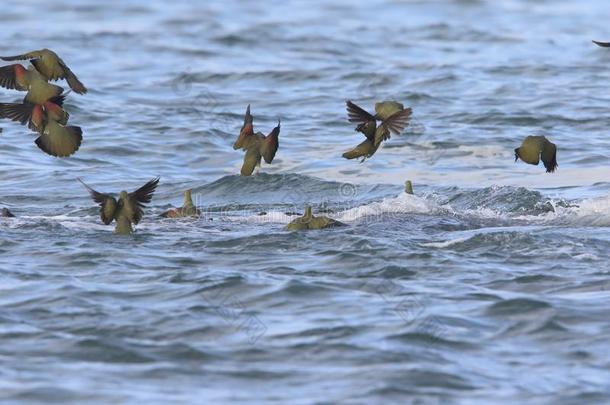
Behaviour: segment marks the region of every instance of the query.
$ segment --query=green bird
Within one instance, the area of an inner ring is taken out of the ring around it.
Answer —
[[[313,215],[311,206],[305,206],[305,212],[303,216],[295,219],[288,224],[286,228],[288,231],[309,230],[314,230],[346,225],[339,221],[323,216],[315,216]]]
[[[541,159],[548,174],[555,171],[558,165],[557,163],[556,156],[557,150],[556,145],[551,142],[544,136],[527,136],[522,143],[520,147],[515,149],[515,162],[519,159],[526,163],[534,165],[538,165]]]
[[[0,59],[7,61],[25,60],[29,59],[30,62],[43,77],[48,81],[50,80],[55,81],[61,79],[65,79],[72,90],[79,94],[85,94],[87,91],[86,87],[81,83],[77,77],[57,54],[51,50],[45,49],[30,52],[20,55],[5,57],[0,57]]]
[[[2,209],[0,212],[0,217],[11,218],[15,217],[15,215],[7,208],[2,208]]]
[[[405,193],[413,195],[414,194],[413,190],[413,186],[411,181],[409,180],[408,179],[405,183]]]
[[[79,149],[82,142],[82,129],[77,126],[66,126],[70,115],[62,108],[65,95],[60,95],[42,104],[36,104],[26,101],[22,103],[0,103],[0,118],[8,118],[24,125],[27,123],[29,128],[34,131],[41,135],[35,140],[36,145],[43,151],[48,154],[57,157],[66,157],[71,155]]]
[[[250,176],[256,167],[260,167],[262,158],[267,164],[271,164],[279,147],[279,136],[281,124],[279,120],[277,126],[266,137],[260,132],[254,133],[253,121],[253,117],[250,112],[250,105],[248,105],[245,115],[244,122],[239,135],[232,147],[236,150],[241,149],[246,151],[241,170],[241,175],[246,176]]]
[[[391,138],[391,133],[400,134],[409,123],[412,113],[412,108],[406,108],[400,103],[393,101],[384,101],[375,104],[375,116],[369,113],[349,100],[347,102],[348,121],[354,123],[358,124],[354,131],[360,132],[365,136],[365,140],[354,148],[344,153],[343,157],[347,159],[353,159],[363,157],[362,161],[373,156],[379,147],[381,142]]]
[[[96,191],[86,184],[79,178],[78,181],[82,183],[89,192],[92,200],[100,205],[100,216],[103,223],[107,226],[116,220],[115,234],[131,234],[133,230],[132,224],[137,225],[141,220],[144,214],[143,209],[146,204],[151,202],[154,193],[159,182],[159,177],[156,177],[135,191],[130,193],[126,191],[121,191],[119,195],[118,201],[111,194],[101,193]]]
[[[198,217],[201,215],[201,211],[193,204],[191,193],[192,190],[189,189],[184,192],[184,197],[183,206],[180,208],[172,208],[162,214],[161,213],[161,217],[169,218],[192,217]]]
[[[601,47],[606,47],[606,48],[610,47],[610,42],[605,42],[593,40],[592,42]]]
[[[21,64],[11,65],[0,68],[0,85],[6,88],[22,91],[27,91],[24,101],[41,105],[50,100],[59,96],[63,93],[63,88],[59,86],[49,83],[43,75],[42,75],[31,65],[26,71]]]

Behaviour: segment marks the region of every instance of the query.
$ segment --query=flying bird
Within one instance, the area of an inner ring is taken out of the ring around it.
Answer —
[[[87,90],[77,77],[60,57],[54,52],[46,48],[44,49],[30,52],[20,55],[4,57],[0,57],[0,59],[7,61],[28,60],[45,79],[55,81],[61,79],[65,79],[72,90],[79,94],[85,94]]]
[[[66,157],[71,155],[79,149],[82,142],[82,129],[77,126],[66,126],[70,115],[63,108],[64,95],[60,95],[42,104],[36,104],[26,101],[22,103],[0,103],[0,118],[7,118],[25,125],[40,135],[35,141],[36,145],[43,151],[48,154],[57,157]]]
[[[161,213],[161,217],[169,218],[190,217],[197,217],[201,215],[200,211],[193,203],[191,193],[192,190],[189,189],[184,192],[184,197],[183,206],[179,208],[172,208],[162,214]]]
[[[118,200],[111,194],[101,193],[93,189],[85,183],[79,177],[78,181],[82,183],[89,192],[92,199],[100,205],[100,218],[105,225],[109,225],[116,220],[115,234],[129,234],[133,232],[132,224],[137,225],[141,220],[144,214],[143,209],[146,204],[151,202],[154,193],[159,182],[159,177],[151,180],[143,186],[133,192],[121,191]]]
[[[365,140],[354,148],[344,153],[343,157],[347,159],[353,159],[363,157],[362,161],[373,156],[379,147],[382,141],[390,139],[391,133],[396,134],[400,134],[409,123],[412,113],[412,109],[408,107],[406,108],[400,103],[393,101],[384,101],[375,104],[375,115],[373,115],[352,102],[348,100],[346,103],[349,122],[358,124],[354,131],[360,132],[365,136]]]
[[[266,137],[260,132],[254,133],[253,121],[253,117],[250,112],[250,105],[248,105],[245,116],[243,125],[239,135],[232,147],[236,150],[241,149],[246,151],[241,170],[241,175],[246,176],[250,176],[256,167],[260,167],[262,158],[266,163],[271,164],[279,147],[279,136],[281,123],[278,119],[278,124]]]
[[[548,174],[555,171],[558,165],[557,163],[556,156],[557,150],[556,145],[551,142],[544,136],[527,136],[523,141],[520,147],[515,149],[515,162],[519,159],[526,163],[534,165],[538,165],[541,159]]]

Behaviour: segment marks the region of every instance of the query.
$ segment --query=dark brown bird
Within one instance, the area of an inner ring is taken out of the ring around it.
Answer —
[[[522,143],[520,147],[515,149],[515,163],[519,158],[526,163],[534,165],[538,165],[541,159],[548,174],[555,171],[558,165],[556,158],[557,149],[555,144],[551,143],[545,136],[527,136]]]
[[[45,49],[30,52],[20,55],[4,57],[0,57],[0,59],[7,61],[25,60],[29,60],[36,70],[48,80],[55,81],[61,79],[65,79],[72,90],[79,94],[85,94],[87,91],[86,87],[81,83],[77,77],[57,54],[50,50],[45,48]]]
[[[344,159],[352,159],[362,157],[364,162],[365,158],[370,158],[378,149],[382,141],[390,139],[391,133],[400,134],[409,123],[412,113],[412,108],[406,108],[400,103],[393,101],[386,101],[375,104],[376,115],[372,115],[352,102],[348,100],[347,105],[348,118],[349,122],[358,124],[354,131],[361,132],[367,139],[351,150],[343,154]]]
[[[248,105],[245,116],[243,125],[239,135],[233,146],[234,150],[242,149],[246,152],[241,170],[241,175],[246,176],[250,176],[256,167],[260,167],[261,161],[263,158],[267,164],[271,164],[279,147],[280,122],[278,119],[278,125],[273,129],[271,133],[265,136],[260,132],[254,133],[253,122],[253,118],[250,112],[250,105]]]
[[[144,214],[143,209],[146,204],[151,202],[154,193],[159,182],[159,177],[157,177],[135,191],[130,193],[121,190],[118,201],[112,195],[98,192],[86,184],[79,178],[78,181],[82,183],[89,192],[92,199],[100,205],[100,218],[105,225],[111,224],[114,220],[117,224],[115,229],[115,233],[120,234],[129,234],[133,232],[132,224],[137,225],[140,221]]]

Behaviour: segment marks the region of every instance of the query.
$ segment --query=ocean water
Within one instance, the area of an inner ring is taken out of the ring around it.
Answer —
[[[127,1],[119,2],[27,0],[2,8],[0,54],[11,55],[48,46],[58,52],[90,90],[84,97],[71,93],[66,101],[72,124],[83,127],[85,141],[73,158],[55,159],[39,151],[24,126],[0,120],[0,207],[9,207],[18,218],[0,218],[0,402],[9,403],[451,404],[577,404],[610,402],[610,51],[591,44],[591,39],[610,40],[610,9],[604,1],[547,0],[365,1]],[[375,101],[394,98],[413,108],[413,123],[364,163],[342,159],[341,154],[362,140],[345,117],[347,98],[371,110]],[[76,178],[80,177],[100,191],[133,190],[158,175],[161,183],[135,235],[121,238],[99,221],[98,210]],[[247,179],[238,175],[244,153],[231,149],[250,103],[257,130],[268,133],[281,118],[280,148],[273,163]],[[513,150],[527,134],[543,134],[558,145],[557,173],[514,161]],[[306,203],[349,226],[292,234],[283,228]],[[180,202],[188,187],[205,217],[167,221],[157,215]],[[2,101],[20,100],[23,94],[1,89]],[[415,196],[403,193],[404,181],[413,180]]]

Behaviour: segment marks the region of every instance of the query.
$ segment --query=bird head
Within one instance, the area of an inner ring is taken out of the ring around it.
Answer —
[[[515,162],[520,158],[519,153],[520,148],[516,148],[515,150],[514,148],[515,156]]]

